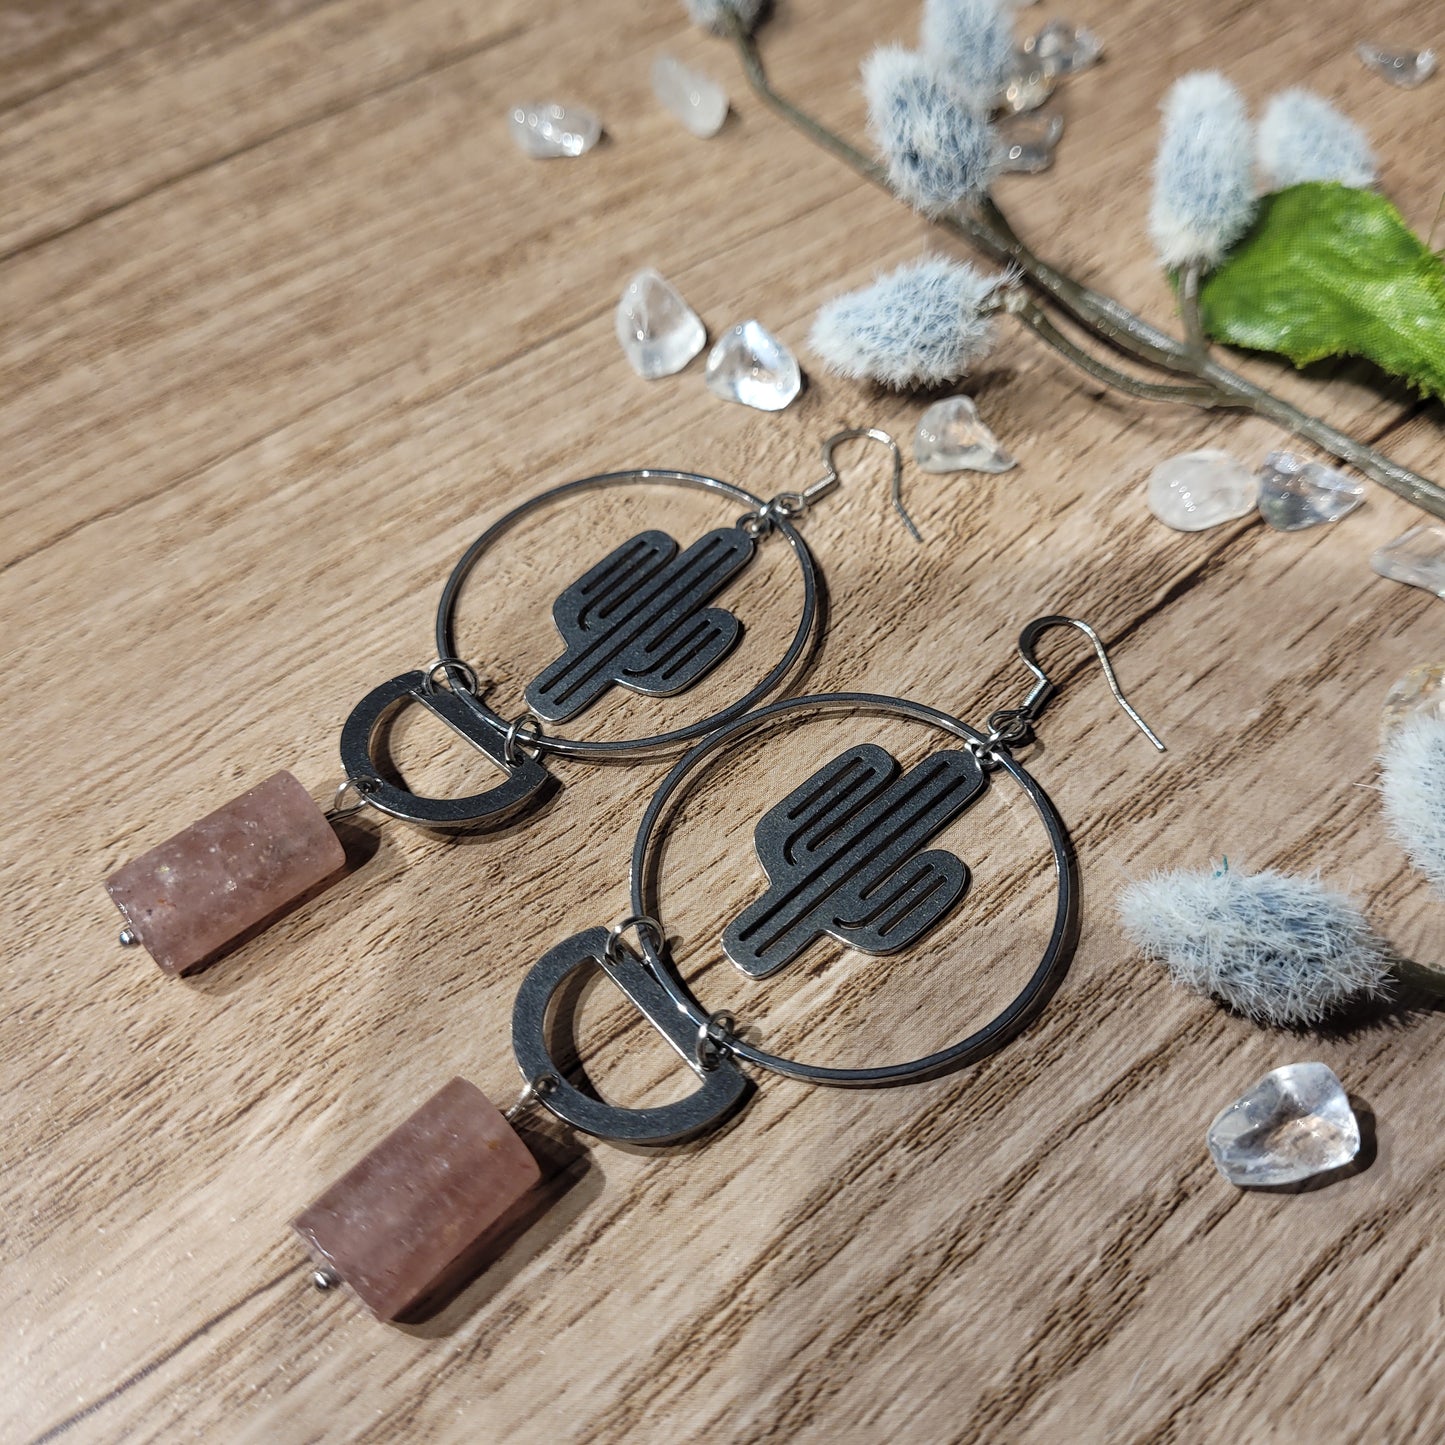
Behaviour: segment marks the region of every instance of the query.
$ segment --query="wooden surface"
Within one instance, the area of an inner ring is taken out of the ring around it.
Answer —
[[[294,916],[189,983],[117,948],[107,872],[281,765],[325,795],[341,721],[365,689],[431,656],[431,610],[450,559],[507,504],[572,476],[644,463],[708,470],[766,494],[813,480],[820,438],[845,422],[910,433],[922,403],[815,376],[801,403],[775,417],[721,404],[692,369],[648,386],[624,367],[610,313],[628,273],[651,263],[677,282],[714,331],[754,314],[800,350],[820,301],[944,240],[775,121],[747,94],[725,48],[688,27],[672,0],[257,0],[13,0],[0,14],[0,336],[7,768],[6,969],[0,1054],[3,1438],[450,1441],[1439,1440],[1444,1434],[1439,1238],[1445,1214],[1441,1014],[1398,1005],[1317,1033],[1268,1033],[1172,988],[1122,941],[1111,905],[1124,879],[1210,860],[1311,871],[1354,893],[1404,955],[1439,964],[1445,913],[1384,834],[1371,764],[1383,691],[1408,665],[1445,656],[1442,603],[1372,576],[1367,554],[1416,518],[1381,491],[1338,529],[1284,536],[1247,522],[1183,537],[1148,518],[1141,479],[1163,453],[1216,444],[1254,460],[1279,438],[1263,425],[1106,398],[1013,330],[968,387],[1023,466],[1002,477],[907,475],[922,546],[887,511],[880,458],[853,452],[844,487],[805,524],[831,590],[829,630],[808,687],[893,690],[978,718],[1022,694],[1011,641],[1028,618],[1060,609],[1090,619],[1111,642],[1124,685],[1171,746],[1153,756],[1066,637],[1045,648],[1068,682],[1031,761],[1073,829],[1085,881],[1085,933],[1070,975],[1046,1016],[1006,1053],[944,1082],[880,1093],[829,1092],[770,1078],[724,1135],[655,1157],[597,1145],[559,1176],[554,1207],[445,1316],[419,1331],[377,1325],[347,1295],[312,1292],[287,1219],[455,1072],[510,1100],[509,1004],[522,971],[560,937],[623,914],[632,830],[662,769],[557,767],[567,787],[544,815],[504,834],[453,843],[363,821],[373,857]],[[1069,126],[1054,175],[1006,181],[1000,199],[1039,248],[1167,321],[1170,302],[1142,234],[1158,97],[1183,69],[1223,66],[1254,100],[1304,80],[1364,119],[1406,218],[1427,229],[1438,200],[1441,87],[1392,91],[1352,59],[1355,40],[1445,43],[1436,6],[1339,0],[1081,0],[1067,13],[1103,35],[1109,59],[1062,93]],[[722,767],[686,813],[665,863],[666,923],[696,988],[778,1045],[826,1062],[898,1057],[967,1030],[1016,986],[1046,928],[1039,834],[1003,791],[944,835],[976,869],[972,901],[924,947],[886,963],[823,949],[777,980],[748,984],[719,961],[716,930],[759,889],[751,820],[859,727],[804,728]],[[464,642],[506,711],[556,647],[546,605],[579,561],[646,520],[686,535],[729,517],[700,499],[637,492],[550,517],[519,537],[463,611]],[[1213,1172],[1202,1139],[1212,1113],[1269,1067],[1327,1060],[1377,1120],[1373,1167],[1327,1190],[1237,1193]],[[785,0],[765,39],[779,82],[853,136],[863,129],[856,65],[873,43],[913,33],[913,5]],[[772,554],[734,589],[748,641],[699,693],[663,704],[604,705],[584,722],[590,737],[689,714],[765,667],[795,604],[786,558]],[[1445,467],[1439,413],[1350,376],[1296,378],[1261,362],[1250,368],[1437,477]],[[601,985],[582,1001],[588,1065],[612,1098],[662,1098],[686,1085],[666,1053]],[[553,94],[595,104],[609,139],[576,164],[529,162],[504,139],[506,105]],[[647,65],[661,46],[727,80],[736,112],[714,142],[690,139],[650,98]],[[399,760],[417,786],[462,791],[469,762],[414,719],[396,729]],[[869,732],[914,757],[930,739],[901,726]]]

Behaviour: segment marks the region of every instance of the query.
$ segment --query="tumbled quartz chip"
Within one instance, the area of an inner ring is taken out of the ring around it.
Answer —
[[[749,320],[731,328],[715,343],[706,363],[705,380],[709,389],[718,397],[765,411],[779,411],[788,406],[800,393],[802,382],[799,364],[785,345],[755,320]]]
[[[1051,75],[1074,73],[1094,65],[1102,57],[1102,44],[1092,32],[1059,19],[1048,21],[1038,34],[1025,41],[1022,48],[1024,54]]]
[[[1361,505],[1365,497],[1365,486],[1337,469],[1307,460],[1287,451],[1274,451],[1269,454],[1259,472],[1257,506],[1266,523],[1278,531],[1295,531],[1337,521]]]
[[[450,1081],[328,1189],[291,1223],[321,1267],[351,1287],[372,1314],[383,1320],[417,1318],[440,1306],[486,1264],[492,1251],[525,1212],[529,1192],[541,1178],[537,1161],[497,1108],[473,1084],[459,1077]]]
[[[1055,88],[1055,76],[1038,64],[1025,64],[1020,67],[1007,83],[998,100],[998,107],[1008,113],[1025,113],[1036,109],[1049,99]]]
[[[684,65],[669,54],[658,54],[653,63],[651,76],[654,93],[659,102],[695,136],[707,139],[717,134],[727,117],[729,102],[726,92],[707,76]]]
[[[1208,1131],[1207,1144],[1215,1166],[1226,1180],[1240,1187],[1280,1186],[1295,1183],[1347,1166],[1358,1154],[1361,1143],[1360,1129],[1341,1081],[1328,1066],[1317,1061],[1284,1066],[1271,1072],[1216,1116]]]
[[[1150,475],[1148,486],[1148,505],[1157,519],[1174,529],[1187,532],[1205,530],[1247,515],[1256,509],[1257,481],[1245,465],[1224,451],[1207,449],[1178,455],[1159,464]]]
[[[1383,577],[1423,589],[1445,599],[1445,526],[1438,523],[1418,524],[1375,551],[1371,559],[1373,570]]]
[[[1393,50],[1362,42],[1356,48],[1356,53],[1366,66],[1396,86],[1403,88],[1414,88],[1432,75],[1436,68],[1436,56],[1434,50]]]
[[[633,276],[624,290],[615,311],[615,334],[630,364],[640,377],[651,380],[681,371],[701,350],[707,339],[703,323],[677,290],[655,270],[645,269]]]
[[[344,867],[345,854],[337,835],[309,793],[289,772],[281,771],[112,873],[105,886],[126,920],[127,930],[168,974],[183,975],[212,960]]]
[[[998,170],[1007,173],[1037,174],[1049,169],[1053,163],[1055,150],[1064,130],[1064,119],[1059,115],[1043,116],[1023,115],[1005,119],[998,129]]]
[[[997,438],[981,420],[975,403],[968,396],[954,396],[934,403],[927,408],[917,424],[914,436],[914,455],[919,468],[930,473],[946,473],[967,470],[989,473],[999,473],[1013,468],[1018,464],[1000,445]]]
[[[585,108],[550,102],[539,102],[514,105],[509,113],[509,130],[514,142],[525,154],[539,158],[576,157],[592,149],[601,136],[601,125],[597,116]]]
[[[1386,696],[1382,712],[1381,740],[1383,744],[1406,722],[1418,717],[1445,723],[1445,662],[1431,664],[1421,664],[1411,669],[1391,686]]]

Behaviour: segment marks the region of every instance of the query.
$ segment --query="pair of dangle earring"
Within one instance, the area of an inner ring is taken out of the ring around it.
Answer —
[[[773,702],[722,723],[675,764],[654,793],[634,839],[627,915],[619,924],[578,932],[544,953],[522,980],[512,1014],[512,1048],[523,1079],[523,1096],[504,1115],[469,1080],[454,1078],[292,1222],[316,1264],[315,1281],[324,1288],[344,1281],[379,1319],[415,1319],[448,1298],[547,1201],[534,1192],[543,1171],[515,1124],[526,1109],[539,1106],[581,1134],[634,1146],[672,1145],[719,1127],[740,1107],[755,1085],[746,1067],[835,1088],[908,1085],[939,1077],[994,1054],[1039,1015],[1068,969],[1080,922],[1077,865],[1064,822],[1042,786],[1016,757],[1057,690],[1037,660],[1038,639],[1051,628],[1075,628],[1091,642],[1116,701],[1158,751],[1165,746],[1123,696],[1102,641],[1086,622],[1050,614],[1023,628],[1018,650],[1035,683],[1021,704],[993,712],[982,730],[927,704],[887,695],[833,692]],[[917,944],[960,905],[972,884],[969,867],[950,849],[928,846],[1002,777],[1023,793],[1041,826],[1055,890],[1048,941],[1017,995],[987,1024],[910,1060],[838,1068],[766,1051],[730,1013],[710,1011],[689,988],[666,935],[659,877],[669,831],[705,776],[743,742],[788,733],[812,718],[840,715],[906,720],[942,735],[948,743],[906,770],[879,742],[865,738],[838,753],[765,811],[753,834],[767,886],[728,922],[713,945],[751,980],[773,976],[829,938],[875,957],[896,954]],[[618,1107],[574,1083],[556,1061],[552,1046],[564,991],[580,973],[604,974],[692,1071],[693,1092],[666,1105],[642,1108]]]
[[[543,491],[497,520],[462,554],[445,583],[436,617],[436,660],[375,687],[356,705],[341,730],[340,748],[344,777],[327,812],[290,772],[281,771],[112,873],[105,886],[125,919],[121,943],[143,946],[166,973],[184,974],[204,967],[333,880],[345,868],[345,852],[334,825],[366,808],[441,833],[502,827],[541,801],[555,788],[554,761],[632,763],[684,748],[752,710],[794,678],[817,641],[821,603],[817,564],[797,525],[809,509],[840,483],[834,454],[848,440],[867,437],[887,445],[892,455],[894,504],[911,528],[900,498],[902,460],[891,437],[877,429],[846,429],[823,443],[824,476],[802,490],[763,499],[733,483],[691,472],[645,468],[589,477]],[[457,651],[457,608],[469,581],[507,533],[543,509],[595,491],[656,485],[702,491],[744,510],[729,524],[713,529],[684,549],[665,531],[650,529],[629,538],[562,591],[552,609],[564,651],[525,688],[526,711],[507,720],[486,705],[479,673]],[[613,741],[569,737],[558,730],[617,688],[650,697],[671,697],[697,684],[733,650],[743,631],[738,615],[715,602],[773,537],[789,547],[800,577],[802,600],[797,624],[780,658],[743,696],[698,721],[647,736]],[[415,705],[433,714],[486,759],[500,776],[490,787],[465,797],[425,797],[408,788],[379,754],[378,741],[399,710]]]

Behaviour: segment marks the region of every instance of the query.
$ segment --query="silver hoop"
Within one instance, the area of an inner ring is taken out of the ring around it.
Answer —
[[[755,518],[767,512],[766,530],[747,534],[760,537],[776,530],[787,541],[799,566],[803,588],[803,603],[797,629],[782,657],[755,686],[735,702],[692,724],[643,738],[611,741],[588,741],[556,735],[538,735],[534,744],[539,753],[602,760],[636,760],[685,746],[752,710],[788,678],[809,649],[819,612],[819,588],[816,565],[808,546],[789,520],[788,510],[769,511],[771,504],[734,484],[699,474],[667,469],[638,469],[596,475],[553,487],[525,501],[490,526],[463,552],[446,582],[439,603],[436,622],[436,641],[439,657],[449,659],[459,655],[455,640],[456,613],[461,591],[476,564],[501,536],[523,519],[554,501],[589,491],[629,485],[673,485],[716,493],[744,505]],[[477,705],[468,693],[458,696]],[[804,494],[795,494],[806,507]]]
[[[1058,899],[1051,934],[1042,958],[1022,990],[1002,1012],[984,1026],[945,1048],[903,1063],[849,1068],[816,1065],[763,1051],[729,1031],[725,1047],[732,1056],[786,1076],[818,1084],[845,1087],[900,1085],[935,1078],[990,1055],[1014,1037],[1040,1012],[1066,973],[1078,932],[1078,885],[1076,863],[1063,821],[1042,787],[1004,748],[960,720],[927,705],[883,695],[835,693],[781,700],[728,723],[676,762],[654,794],[640,824],[632,854],[631,905],[634,913],[659,920],[656,870],[660,852],[659,841],[672,821],[671,810],[697,781],[703,766],[736,741],[801,711],[820,713],[839,711],[900,716],[938,729],[962,741],[968,748],[988,748],[997,769],[1007,772],[1026,794],[1041,819],[1052,850]],[[720,1016],[707,1010],[692,994],[666,950],[639,932],[644,961],[657,981],[696,1028],[700,1047],[704,1038],[717,1042],[713,1024]]]

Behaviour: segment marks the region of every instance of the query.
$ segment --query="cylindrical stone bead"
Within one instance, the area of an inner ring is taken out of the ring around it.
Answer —
[[[332,1185],[292,1223],[318,1262],[349,1284],[369,1310],[381,1320],[411,1319],[446,1301],[487,1263],[494,1248],[529,1207],[528,1193],[540,1180],[540,1169],[531,1152],[496,1107],[471,1082],[457,1076]]]
[[[337,835],[310,794],[291,773],[282,770],[113,873],[105,884],[132,932],[165,972],[182,975],[210,961],[344,867],[345,854]]]

